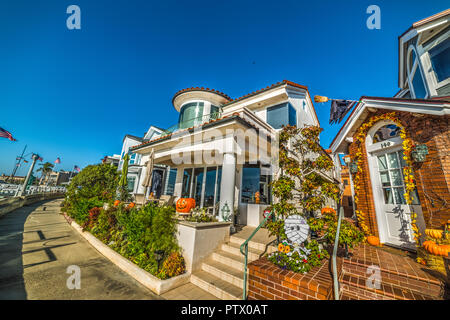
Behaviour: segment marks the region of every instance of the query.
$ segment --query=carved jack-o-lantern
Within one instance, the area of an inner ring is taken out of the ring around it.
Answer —
[[[191,198],[181,198],[177,201],[176,206],[176,208],[177,212],[184,213],[189,213],[191,209],[195,207],[195,199]]]

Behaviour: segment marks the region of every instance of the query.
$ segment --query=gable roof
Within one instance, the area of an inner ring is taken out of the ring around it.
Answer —
[[[135,140],[142,142],[143,140],[143,138],[128,134],[126,134],[123,139],[124,142],[125,138],[127,138],[127,137],[132,139]]]
[[[335,153],[347,136],[352,135],[354,128],[358,126],[358,121],[362,121],[366,118],[368,113],[367,108],[387,109],[388,110],[398,111],[419,113],[442,116],[450,115],[450,99],[447,97],[438,97],[434,99],[409,99],[401,98],[379,97],[374,97],[362,96],[359,101],[359,102],[353,109],[349,116],[336,135],[330,145],[330,149]]]

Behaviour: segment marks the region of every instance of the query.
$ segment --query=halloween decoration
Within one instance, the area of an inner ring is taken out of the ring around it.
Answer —
[[[177,201],[176,206],[176,211],[180,213],[189,213],[195,206],[195,199],[191,198],[181,198]]]

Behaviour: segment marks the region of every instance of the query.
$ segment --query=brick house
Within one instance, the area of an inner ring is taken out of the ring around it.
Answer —
[[[332,142],[330,148],[336,164],[340,164],[339,156],[350,155],[350,180],[359,224],[365,228],[368,234],[378,236],[381,242],[391,246],[414,250],[417,243],[423,241],[424,228],[439,228],[450,219],[450,136],[449,125],[450,109],[450,9],[415,23],[399,37],[399,83],[400,91],[393,97],[362,97]],[[411,181],[405,168],[411,168]]]

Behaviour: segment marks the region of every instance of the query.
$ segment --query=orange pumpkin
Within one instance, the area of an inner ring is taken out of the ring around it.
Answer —
[[[131,208],[135,207],[135,203],[134,202],[130,202],[132,203],[128,204],[129,205],[126,207]]]
[[[373,246],[380,246],[380,239],[378,237],[374,236],[368,236],[367,239],[368,243]]]
[[[432,241],[425,241],[423,244],[424,249],[430,253],[431,253],[438,256],[447,256],[449,251],[450,251],[450,245],[439,245]]]
[[[120,200],[115,200],[114,202],[114,206],[118,206],[120,204]]]
[[[278,245],[278,249],[280,252],[284,252],[285,248],[285,246],[281,243]]]
[[[195,199],[191,198],[179,198],[176,204],[176,211],[182,213],[189,213],[191,209],[195,207]]]
[[[333,208],[329,207],[324,207],[323,209],[322,207],[321,213],[324,214],[332,214],[336,215],[336,211]]]
[[[442,234],[443,232],[442,230],[432,229],[426,229],[425,232],[426,235],[433,238],[438,239],[442,238]]]
[[[429,251],[429,246],[431,245],[435,245],[436,243],[434,241],[428,240],[424,242],[423,245],[424,249],[428,251]]]
[[[448,256],[450,251],[450,245],[440,245],[441,249],[443,250],[443,254],[444,256]]]

